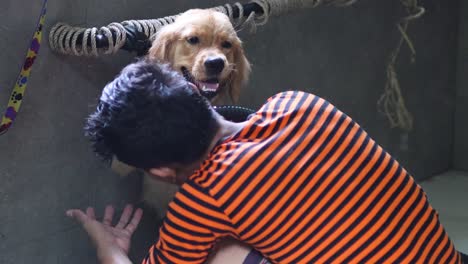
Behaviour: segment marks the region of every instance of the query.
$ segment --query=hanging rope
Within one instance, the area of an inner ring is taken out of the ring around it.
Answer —
[[[332,5],[342,7],[348,6],[353,4],[358,0],[289,0],[287,1],[276,0],[272,1],[268,1],[270,5],[271,9],[271,15],[280,15],[284,13],[287,13],[294,10],[308,8],[313,8],[317,7],[321,5]]]
[[[424,14],[425,10],[423,7],[419,6],[417,0],[401,0],[408,14],[408,16],[402,19],[397,25],[399,31],[401,35],[400,39],[394,51],[391,53],[386,72],[387,76],[387,79],[384,92],[378,102],[379,111],[386,115],[390,123],[391,127],[398,127],[405,131],[411,131],[413,127],[413,118],[406,107],[404,99],[402,95],[401,89],[396,70],[395,71],[398,56],[404,43],[406,44],[410,50],[411,54],[411,62],[415,61],[416,52],[413,44],[407,33],[408,26],[411,21],[420,17]]]
[[[98,56],[101,54],[112,54],[117,52],[126,44],[127,38],[125,27],[130,26],[134,26],[139,32],[143,32],[148,39],[155,34],[162,27],[173,22],[179,16],[177,15],[157,19],[141,20],[129,20],[118,23],[113,23],[107,26],[99,28],[85,28],[75,27],[62,23],[56,24],[51,30],[49,36],[49,42],[51,49],[63,54],[79,56]],[[240,29],[249,28],[251,32],[255,32],[257,26],[263,25],[267,23],[270,16],[280,15],[297,9],[312,8],[321,5],[347,6],[352,4],[358,0],[254,0],[249,3],[254,3],[258,5],[262,11],[260,15],[254,11],[247,15],[242,4],[238,3],[225,5],[211,8],[227,15],[235,27]],[[96,36],[105,37],[109,45],[105,48],[98,48]],[[234,6],[239,10],[237,17],[234,16]],[[116,36],[114,41],[113,35]]]

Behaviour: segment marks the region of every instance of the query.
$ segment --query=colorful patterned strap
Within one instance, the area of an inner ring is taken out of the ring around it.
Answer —
[[[42,31],[45,20],[47,4],[47,0],[44,0],[37,28],[33,36],[31,44],[29,49],[27,53],[25,61],[18,77],[10,97],[9,101],[8,106],[0,124],[0,135],[6,132],[11,126],[15,119],[19,111],[21,104],[31,71],[32,66],[38,54],[42,37]]]

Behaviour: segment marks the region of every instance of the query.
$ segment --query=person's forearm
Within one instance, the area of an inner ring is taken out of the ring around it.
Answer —
[[[125,256],[125,257],[120,256],[118,257],[114,257],[107,259],[101,260],[101,264],[132,264],[132,263],[129,258]]]
[[[113,252],[110,254],[105,254],[105,256],[99,256],[99,252],[98,255],[98,257],[101,264],[132,264],[131,260],[129,259],[127,255],[126,255],[121,252]]]
[[[212,253],[210,257],[206,263],[209,264],[223,264],[244,263],[244,261],[249,254],[252,249],[248,246],[238,241],[228,238],[223,240],[217,245],[217,249]]]

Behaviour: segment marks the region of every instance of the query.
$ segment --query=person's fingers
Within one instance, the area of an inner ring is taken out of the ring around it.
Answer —
[[[95,211],[93,207],[88,207],[86,210],[86,215],[90,218],[94,220],[96,219],[95,215]]]
[[[127,204],[124,209],[122,213],[121,217],[118,223],[115,227],[118,228],[123,229],[128,223],[133,212],[133,206],[129,204]]]
[[[133,217],[130,222],[126,227],[125,229],[131,234],[135,231],[139,224],[143,214],[143,210],[139,208],[136,210],[135,211]]]
[[[114,211],[114,207],[109,205],[105,207],[104,217],[103,218],[103,224],[107,225],[111,225],[113,217]]]
[[[82,211],[78,209],[69,209],[71,210],[67,210],[66,213],[67,216],[76,220],[81,224],[84,225],[85,222],[89,220],[89,217]]]

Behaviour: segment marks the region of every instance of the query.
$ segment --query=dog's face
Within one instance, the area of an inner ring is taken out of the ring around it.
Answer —
[[[195,84],[203,95],[210,99],[214,104],[222,102],[225,95],[229,96],[234,103],[238,101],[241,88],[247,80],[250,72],[250,65],[244,54],[241,43],[228,17],[222,13],[211,10],[192,9],[179,16],[174,23],[163,27],[156,35],[148,55],[150,59],[167,62],[184,75],[187,80]]]

